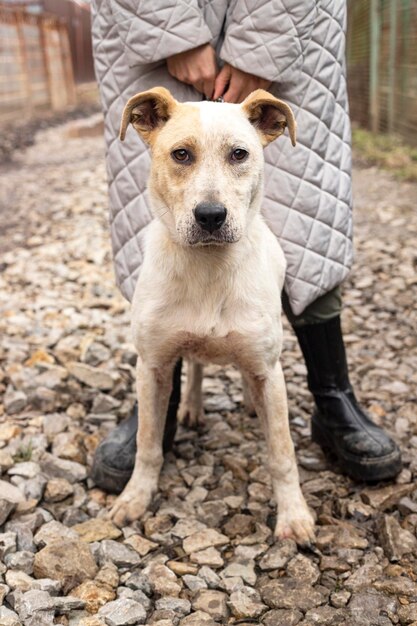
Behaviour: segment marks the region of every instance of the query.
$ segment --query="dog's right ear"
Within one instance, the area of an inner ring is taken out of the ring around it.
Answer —
[[[177,102],[168,90],[162,87],[157,87],[148,91],[139,93],[129,99],[123,111],[120,130],[120,139],[123,141],[125,137],[127,128],[130,122],[135,129],[147,143],[151,143],[153,134],[165,124],[171,116],[177,104]]]

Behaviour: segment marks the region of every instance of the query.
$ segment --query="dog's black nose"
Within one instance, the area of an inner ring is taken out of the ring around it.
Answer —
[[[201,202],[196,207],[194,212],[196,221],[201,227],[203,229],[211,233],[220,228],[226,220],[227,210],[225,206],[219,203],[205,202]]]

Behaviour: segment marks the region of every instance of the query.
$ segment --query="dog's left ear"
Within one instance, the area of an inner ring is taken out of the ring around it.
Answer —
[[[265,146],[282,134],[287,126],[293,147],[296,143],[296,122],[292,110],[287,104],[276,98],[268,92],[262,89],[258,89],[250,94],[243,102],[241,106],[250,121],[258,131],[261,137],[262,143]]]
[[[120,139],[123,141],[125,137],[127,128],[130,122],[135,129],[147,143],[151,142],[153,134],[165,124],[171,116],[177,104],[177,102],[168,90],[163,87],[157,87],[148,91],[139,93],[129,99],[123,111],[120,130]]]

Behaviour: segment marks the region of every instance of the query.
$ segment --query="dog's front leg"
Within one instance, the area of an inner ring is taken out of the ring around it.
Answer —
[[[265,432],[274,495],[277,503],[278,511],[275,534],[279,539],[292,538],[301,544],[310,543],[314,538],[314,522],[301,491],[293,443],[290,435],[285,381],[280,363],[279,362],[265,375],[258,376],[245,374],[245,378],[250,386],[251,396]]]
[[[150,368],[138,359],[137,374],[137,386],[139,413],[139,423],[137,435],[137,450],[134,469],[131,478],[110,512],[110,516],[117,525],[122,526],[142,516],[150,504],[152,496],[157,490],[159,477],[163,462],[163,455],[162,444],[165,422],[172,382],[172,368],[166,367],[162,370]]]

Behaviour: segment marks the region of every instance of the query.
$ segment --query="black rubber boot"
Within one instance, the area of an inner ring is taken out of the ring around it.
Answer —
[[[120,493],[128,481],[133,471],[137,446],[136,445],[136,438],[138,427],[138,408],[136,404],[132,415],[116,427],[99,445],[96,451],[90,476],[98,487],[111,493]],[[163,443],[164,454],[172,448],[177,428],[177,412],[180,400],[181,390],[181,368],[182,362],[178,361],[175,367],[173,375],[173,386],[169,402],[165,427]]]
[[[347,363],[339,315],[328,321],[294,328],[306,363],[308,374],[308,386],[315,399],[316,409],[312,419],[312,439],[320,445],[324,451],[336,457],[342,472],[357,480],[367,482],[375,482],[394,478],[402,468],[400,450],[390,437],[368,417],[358,404],[349,381]]]

